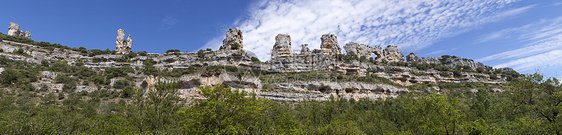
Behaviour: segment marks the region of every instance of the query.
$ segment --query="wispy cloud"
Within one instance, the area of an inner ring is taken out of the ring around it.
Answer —
[[[167,30],[172,28],[178,21],[179,20],[175,19],[177,18],[171,15],[167,15],[169,16],[166,16],[162,19],[160,27],[160,30]]]
[[[270,50],[274,43],[274,37],[279,33],[290,34],[293,42],[293,50],[298,50],[303,43],[309,44],[311,48],[320,48],[320,35],[329,33],[336,34],[341,45],[352,41],[372,45],[386,45],[390,44],[397,45],[401,48],[407,48],[411,50],[421,49],[444,38],[451,37],[470,30],[476,26],[519,14],[533,7],[507,9],[514,0],[480,1],[461,0],[457,1],[411,0],[390,1],[386,0],[268,0],[258,2],[256,7],[250,10],[251,14],[249,18],[234,25],[244,32],[244,49],[256,52],[260,59],[265,60],[270,59]],[[208,45],[207,47],[219,48],[220,44]]]
[[[512,59],[510,61],[493,66],[497,68],[506,67],[511,67],[519,71],[532,71],[536,69],[544,69],[553,67],[558,66],[558,67],[562,66],[562,34],[557,35],[552,37],[540,40],[524,45],[525,47],[509,51],[504,52],[478,59],[476,60],[479,61],[497,60]]]
[[[543,19],[539,21],[519,27],[505,29],[495,32],[481,36],[475,43],[481,43],[499,39],[513,39],[521,41],[534,41],[547,38],[562,33],[562,16],[552,19]]]
[[[457,47],[455,48],[454,48],[446,50],[436,50],[426,54],[424,55],[430,55],[441,54],[445,52],[448,52],[453,51],[459,48]]]
[[[562,65],[562,49],[558,49],[560,50],[554,50],[524,58],[518,59],[505,63],[500,64],[495,66],[493,66],[497,68],[502,67],[512,67],[517,70],[520,71],[532,71],[538,69],[548,69],[554,67],[561,67]]]

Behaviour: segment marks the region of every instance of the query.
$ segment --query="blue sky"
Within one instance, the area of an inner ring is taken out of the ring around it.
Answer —
[[[511,67],[522,73],[533,73],[538,69],[547,76],[562,77],[562,48],[562,0],[497,0],[493,1],[447,0],[402,0],[398,1],[376,0],[255,0],[242,1],[222,0],[200,0],[184,1],[180,0],[160,1],[45,1],[11,0],[2,2],[4,6],[0,10],[0,24],[6,24],[2,33],[6,33],[9,22],[19,23],[21,30],[30,30],[35,41],[47,41],[73,47],[85,47],[89,49],[114,49],[115,40],[117,29],[124,29],[126,34],[131,34],[134,41],[132,50],[162,53],[169,49],[176,49],[192,52],[205,48],[219,49],[227,29],[236,27],[244,32],[244,49],[253,52],[262,60],[269,60],[275,36],[280,33],[291,35],[293,50],[298,52],[301,44],[308,44],[312,48],[320,48],[320,35],[328,33],[337,34],[340,46],[353,41],[373,46],[397,45],[406,54],[413,52],[423,57],[438,57],[445,54],[469,58],[496,67]]]

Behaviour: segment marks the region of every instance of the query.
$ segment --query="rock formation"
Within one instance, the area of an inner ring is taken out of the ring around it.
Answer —
[[[374,48],[374,52],[373,52],[377,57],[376,56],[375,60],[380,62],[380,60],[381,62],[383,58],[384,60],[384,56],[382,52],[382,47],[379,46],[375,46]]]
[[[371,54],[377,51],[373,48],[363,44],[359,44],[354,42],[350,42],[344,46],[344,48],[346,51],[348,55],[353,54],[357,55],[359,58],[363,56],[364,56],[368,59],[372,58]],[[381,49],[377,50],[380,51],[380,50]]]
[[[391,62],[405,62],[405,59],[403,54],[402,51],[398,50],[397,46],[388,45],[383,51],[384,57],[386,61]]]
[[[132,47],[132,43],[133,41],[130,34],[128,36],[127,40],[124,40],[125,36],[124,31],[125,30],[119,29],[117,34],[116,43],[116,52],[122,54],[128,54],[130,51]]]
[[[471,69],[476,70],[477,68],[481,68],[490,70],[493,69],[492,67],[484,65],[483,63],[479,62],[474,62],[473,60],[464,58],[456,57],[451,57],[450,58],[446,57],[429,57],[419,58],[415,61],[421,64],[442,64],[445,66],[452,68],[457,68],[460,66],[469,66]],[[502,69],[497,69],[500,70]]]
[[[406,56],[406,60],[409,62],[414,61],[418,61],[419,59],[418,55],[413,53],[410,53],[410,54]]]
[[[301,53],[299,54],[304,55],[309,55],[313,52],[308,48],[308,44],[302,44],[301,47]]]
[[[25,37],[30,38],[31,34],[30,35],[30,31],[25,31],[24,33],[21,29],[20,31],[20,26],[16,23],[10,22],[10,24],[8,34],[10,36],[14,36]]]
[[[242,32],[239,30],[235,28],[233,29],[229,29],[226,34],[226,38],[223,41],[223,46],[221,46],[221,49],[232,50],[243,50],[243,39]]]
[[[321,47],[320,45],[323,54],[328,55],[336,55],[341,54],[341,48],[340,48],[338,43],[337,38],[335,35],[331,34],[323,34],[321,38]]]
[[[292,57],[292,50],[291,39],[289,35],[282,34],[278,34],[275,39],[276,39],[276,41],[271,52],[271,59],[274,59],[284,57]]]

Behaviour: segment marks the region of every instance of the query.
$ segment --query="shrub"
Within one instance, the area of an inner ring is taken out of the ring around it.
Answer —
[[[239,47],[241,46],[237,43],[233,43],[232,45],[231,43],[231,49],[233,50],[241,48]]]
[[[178,53],[181,51],[178,49],[170,49],[165,52],[167,53]]]
[[[199,50],[197,53],[198,57],[203,58],[205,57],[205,51],[203,50]]]
[[[261,62],[258,58],[254,57],[251,57],[251,61],[255,63],[257,63]]]
[[[149,54],[145,51],[141,51],[137,53],[139,54],[137,55],[143,56],[147,56]]]

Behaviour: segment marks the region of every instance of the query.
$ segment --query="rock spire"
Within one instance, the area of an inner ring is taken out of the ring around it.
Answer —
[[[116,49],[115,51],[120,54],[128,54],[130,51],[132,47],[132,43],[133,41],[130,33],[125,41],[125,37],[124,30],[120,29],[119,29],[117,33],[116,42]]]
[[[235,28],[233,29],[229,29],[226,34],[226,38],[223,41],[223,46],[221,46],[221,49],[232,50],[243,50],[243,39],[242,32],[239,30]]]
[[[328,55],[336,55],[341,54],[341,48],[340,48],[338,43],[337,38],[335,35],[331,34],[323,34],[321,38],[321,44],[320,48],[321,48],[323,54]]]
[[[17,23],[11,22],[10,23],[9,30],[7,34],[10,36],[14,36],[25,37],[30,38],[31,35],[30,31],[25,31],[24,33],[21,29],[20,31],[20,27]]]
[[[271,52],[271,58],[274,59],[284,57],[292,57],[292,50],[291,39],[289,35],[283,34],[278,34],[275,39],[276,39],[276,41]]]

